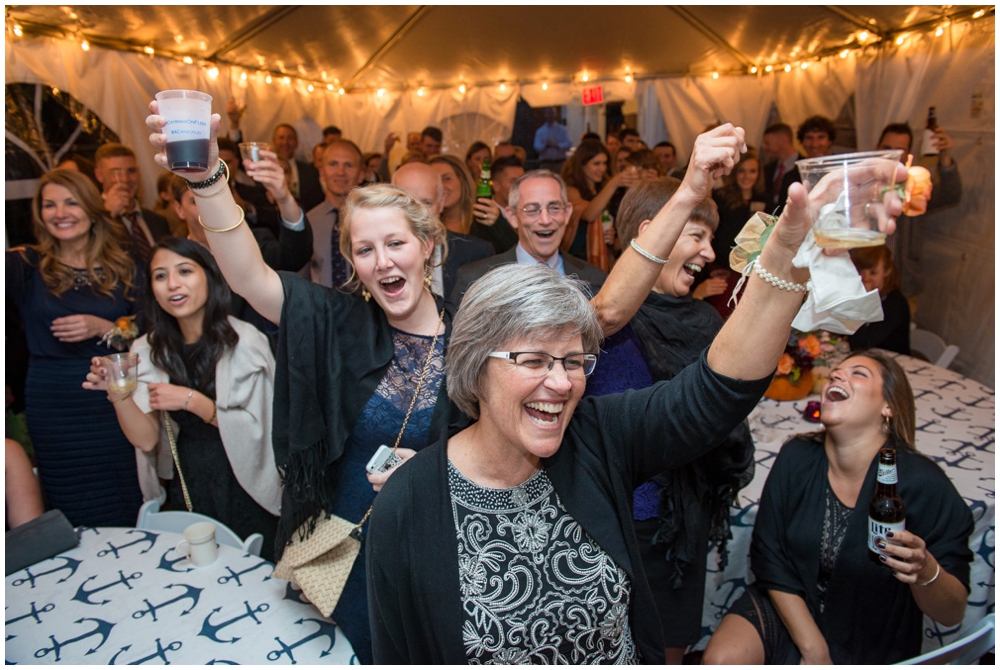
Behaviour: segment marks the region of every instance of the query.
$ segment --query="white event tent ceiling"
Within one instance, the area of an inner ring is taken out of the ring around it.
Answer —
[[[537,84],[698,75],[764,74],[768,65],[775,74],[855,50],[902,43],[913,34],[937,33],[946,39],[950,23],[994,13],[993,6],[577,6],[294,6],[8,6],[7,27],[10,33],[71,39],[85,45],[139,52],[205,67],[226,66],[243,69],[250,76],[288,78],[322,91],[341,93],[489,85],[502,83]]]

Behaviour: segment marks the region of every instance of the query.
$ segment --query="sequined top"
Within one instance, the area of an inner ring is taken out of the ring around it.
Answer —
[[[467,479],[449,462],[448,479],[458,543],[460,588],[465,616],[462,634],[468,660],[474,664],[637,664],[637,653],[628,619],[632,585],[627,575],[566,511],[543,469],[521,485],[508,489],[489,489]]]

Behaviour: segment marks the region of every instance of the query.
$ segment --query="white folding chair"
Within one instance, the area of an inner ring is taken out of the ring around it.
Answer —
[[[939,336],[932,332],[914,327],[911,323],[910,342],[910,349],[921,354],[930,362],[942,368],[948,368],[961,349],[956,345],[949,345]]]
[[[968,665],[974,663],[994,647],[995,631],[995,615],[991,613],[972,628],[967,634],[955,641],[941,648],[899,663],[900,665],[935,664]]]
[[[216,525],[216,539],[218,543],[244,550],[249,555],[260,556],[263,540],[263,536],[259,533],[254,533],[244,540],[240,539],[238,535],[226,525],[215,519],[198,513],[183,511],[172,511],[160,512],[160,502],[156,500],[151,500],[144,503],[140,509],[137,520],[136,527],[141,529],[166,531],[181,534],[190,524],[207,521]]]

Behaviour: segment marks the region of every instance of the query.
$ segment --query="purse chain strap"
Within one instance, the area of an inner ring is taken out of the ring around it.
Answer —
[[[167,433],[171,449],[172,456],[180,481],[184,500],[188,511],[193,512],[193,506],[190,499],[189,493],[181,467],[175,438],[169,416],[166,410],[162,410],[162,419],[165,423]]]

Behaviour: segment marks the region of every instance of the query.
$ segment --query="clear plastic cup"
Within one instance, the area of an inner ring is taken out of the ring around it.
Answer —
[[[260,160],[259,151],[262,150],[271,150],[271,145],[267,142],[244,142],[239,144],[241,155],[244,162],[249,161],[255,162]]]
[[[885,193],[894,187],[896,173],[902,153],[900,149],[845,154],[800,160],[796,162],[804,185],[810,193],[810,213],[813,225],[813,233],[818,247],[829,249],[844,249],[885,244],[885,235],[878,226],[889,218],[884,202]]]
[[[137,388],[137,376],[138,354],[132,353],[118,353],[102,357],[103,365],[107,371],[108,391],[116,393],[127,393],[133,391]]]
[[[208,169],[211,108],[212,97],[199,91],[185,90],[168,90],[158,92],[155,97],[159,104],[159,113],[165,120],[166,124],[163,131],[167,138],[166,151],[169,170],[183,172],[201,172]]]

